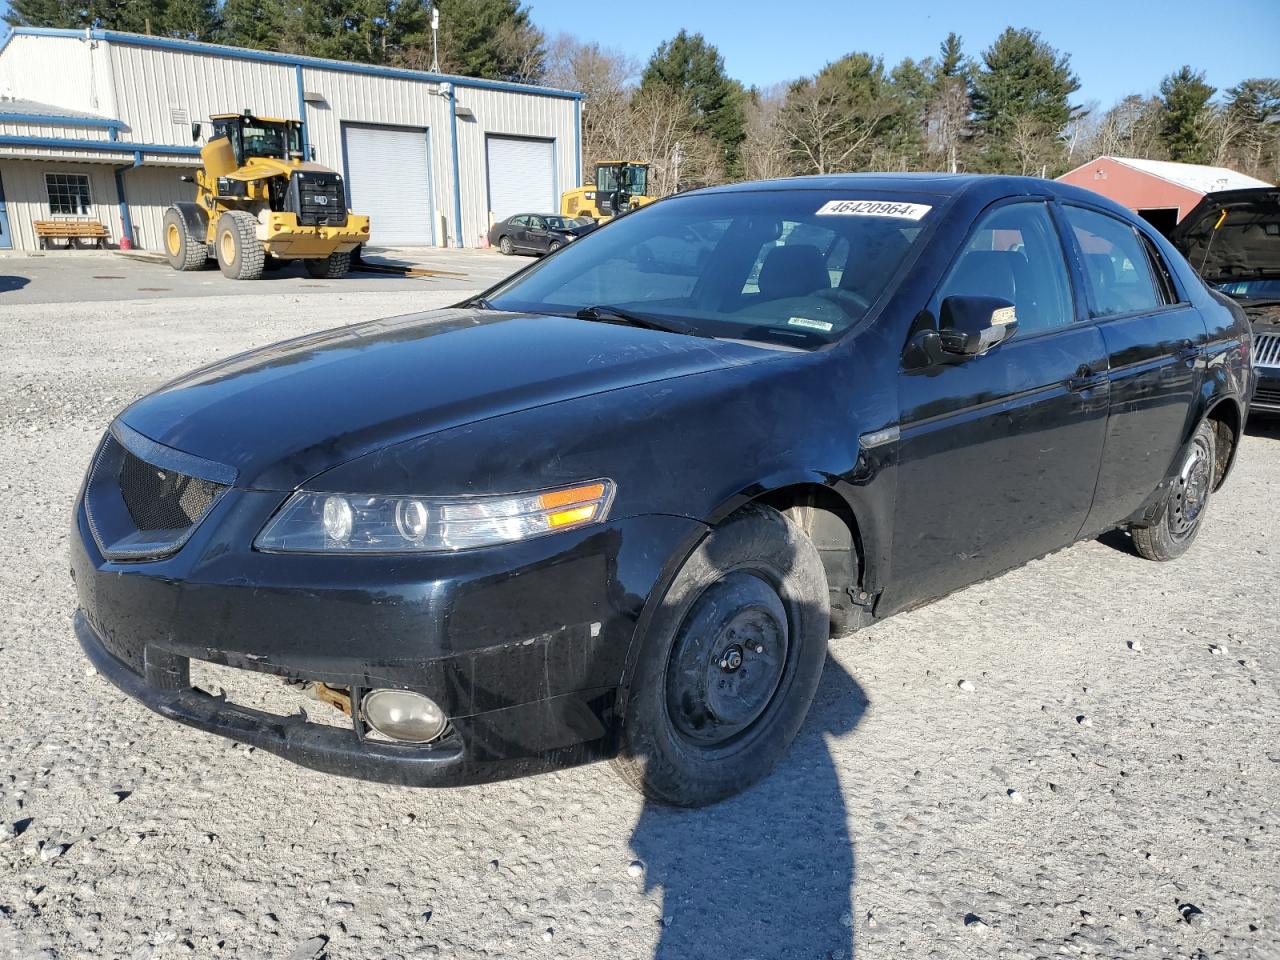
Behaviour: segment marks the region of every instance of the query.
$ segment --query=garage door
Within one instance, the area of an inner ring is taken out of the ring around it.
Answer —
[[[491,136],[487,140],[487,164],[490,209],[496,219],[503,219],[514,214],[525,213],[555,213],[560,207],[556,196],[553,141]]]
[[[427,129],[344,124],[343,132],[351,210],[370,217],[371,244],[377,246],[428,245],[433,243],[433,220],[429,160],[428,133]]]

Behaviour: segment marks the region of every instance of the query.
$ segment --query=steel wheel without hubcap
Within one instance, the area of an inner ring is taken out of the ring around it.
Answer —
[[[694,605],[676,637],[666,675],[666,700],[671,721],[680,735],[695,744],[708,747],[723,745],[746,733],[767,709],[787,669],[790,633],[787,612],[775,589],[755,574],[739,570],[709,587]]]
[[[230,230],[224,230],[219,239],[221,256],[224,263],[231,265],[235,263],[236,253],[235,239]]]
[[[1213,481],[1213,452],[1203,437],[1197,435],[1193,440],[1175,485],[1169,509],[1169,531],[1172,538],[1178,540],[1185,538],[1195,527],[1207,500]]]
[[[169,254],[174,257],[178,256],[181,250],[181,244],[182,240],[180,231],[176,224],[170,223],[167,228],[166,233],[166,243]]]

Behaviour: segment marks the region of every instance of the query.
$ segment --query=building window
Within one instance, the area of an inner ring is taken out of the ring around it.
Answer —
[[[88,176],[81,174],[50,173],[45,175],[50,211],[54,215],[65,215],[86,216],[90,214],[92,203]]]

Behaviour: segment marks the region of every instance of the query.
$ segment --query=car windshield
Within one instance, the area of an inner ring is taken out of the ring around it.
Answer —
[[[1257,279],[1255,280],[1236,280],[1219,284],[1218,289],[1231,297],[1243,299],[1273,299],[1280,298],[1280,279]]]
[[[933,198],[863,192],[795,189],[682,195],[645,208],[592,232],[558,254],[496,289],[487,299],[496,309],[572,316],[587,307],[610,307],[656,323],[664,320],[698,335],[769,342],[812,348],[831,342],[869,313],[927,224]]]

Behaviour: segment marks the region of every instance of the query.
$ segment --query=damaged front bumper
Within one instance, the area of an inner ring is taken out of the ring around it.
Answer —
[[[214,509],[185,546],[166,560],[116,563],[101,556],[80,506],[72,548],[72,571],[79,595],[75,634],[94,668],[124,692],[164,717],[262,749],[314,770],[405,786],[443,786],[481,783],[581,764],[616,754],[620,724],[620,695],[636,621],[671,557],[700,532],[695,522],[674,517],[637,517],[508,546],[424,557],[275,556],[231,545],[251,542],[253,529],[278,506],[281,495],[233,489]],[[191,681],[193,660],[344,690],[356,707],[354,718],[339,725],[257,709],[202,690]],[[401,744],[373,737],[358,710],[363,692],[380,688],[410,689],[436,701],[450,719],[446,733],[429,745]]]

